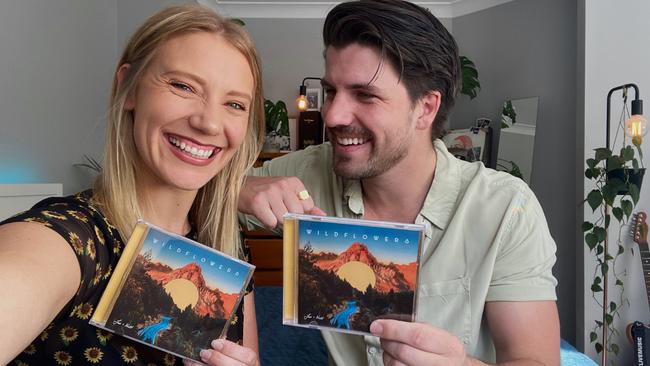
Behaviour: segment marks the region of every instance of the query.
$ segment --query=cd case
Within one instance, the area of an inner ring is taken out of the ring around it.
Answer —
[[[330,330],[356,334],[370,334],[369,327],[372,321],[379,318],[388,318],[414,322],[417,297],[418,266],[424,227],[419,225],[295,214],[286,214],[284,218],[283,255],[283,324]]]
[[[201,363],[199,353],[201,349],[208,349],[212,340],[225,337],[229,325],[241,301],[254,270],[254,266],[184,237],[166,231],[143,221],[139,220],[123,252],[91,319],[90,324],[186,359]]]

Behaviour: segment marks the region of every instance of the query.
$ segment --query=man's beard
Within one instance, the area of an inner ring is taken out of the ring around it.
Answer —
[[[333,168],[336,175],[349,179],[363,179],[372,178],[380,175],[389,170],[406,157],[410,144],[408,135],[402,135],[397,138],[391,146],[384,147],[382,152],[375,144],[375,138],[365,139],[374,145],[373,146],[370,156],[366,162],[358,162],[356,166],[351,166],[349,157],[337,156],[336,149],[333,149]],[[330,140],[335,142],[337,132],[341,133],[347,129],[347,127],[336,127],[334,131],[327,130],[330,135]],[[364,130],[360,135],[370,137],[371,135],[369,131]]]

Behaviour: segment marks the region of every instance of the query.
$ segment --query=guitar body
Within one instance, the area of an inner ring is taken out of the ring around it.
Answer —
[[[634,224],[630,233],[634,242],[638,244],[642,263],[642,267],[646,289],[646,297],[650,305],[650,252],[647,239],[648,230],[648,226],[646,222],[647,216],[646,212],[640,212],[634,215]],[[627,338],[633,346],[636,361],[635,366],[650,366],[650,352],[647,347],[650,347],[650,325],[637,321],[628,325],[626,331]]]

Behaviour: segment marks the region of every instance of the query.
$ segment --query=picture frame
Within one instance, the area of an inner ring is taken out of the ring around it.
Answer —
[[[321,88],[307,88],[306,90],[305,99],[306,97],[308,104],[307,109],[308,111],[317,110],[321,110],[322,90]]]
[[[450,130],[442,139],[446,146],[449,152],[457,158],[468,162],[481,161],[488,167],[490,160],[490,147],[491,131],[490,127],[484,128],[473,127],[473,128]]]

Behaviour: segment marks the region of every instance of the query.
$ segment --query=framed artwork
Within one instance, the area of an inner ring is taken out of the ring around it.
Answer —
[[[322,89],[320,88],[308,88],[307,87],[305,96],[307,100],[308,104],[307,110],[320,110],[322,97],[321,98]]]
[[[450,153],[459,159],[470,162],[481,161],[488,165],[490,160],[489,154],[490,128],[480,128],[474,127],[474,128],[450,130],[442,139]]]

